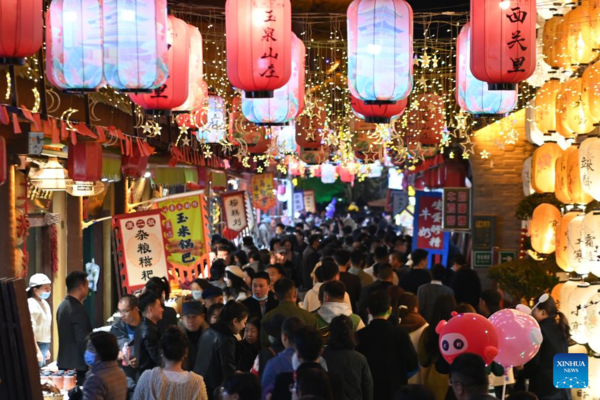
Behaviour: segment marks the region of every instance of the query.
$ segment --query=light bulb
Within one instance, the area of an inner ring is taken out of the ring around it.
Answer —
[[[150,171],[146,171],[144,174],[144,178],[149,178],[151,177],[151,173]]]

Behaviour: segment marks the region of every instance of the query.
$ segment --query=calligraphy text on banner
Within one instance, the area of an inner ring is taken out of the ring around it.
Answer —
[[[151,277],[168,277],[168,264],[167,259],[168,255],[165,250],[165,240],[163,234],[163,218],[159,210],[113,216],[113,228],[116,229],[117,251],[119,256],[120,272],[122,279],[122,285],[130,293],[143,287]]]
[[[277,202],[274,191],[274,177],[272,173],[253,175],[251,181],[252,203],[253,206],[265,212],[276,205]]]
[[[225,222],[225,227],[223,231],[223,235],[230,240],[234,238],[243,230],[248,226],[248,220],[246,210],[245,191],[239,191],[221,194],[223,202],[223,211]]]
[[[471,223],[471,190],[468,188],[444,188],[443,197],[443,230],[469,230]]]
[[[303,192],[304,196],[304,211],[312,213],[316,213],[316,206],[315,195],[314,190],[306,190]]]
[[[295,191],[293,195],[293,209],[295,213],[300,213],[305,210],[304,197],[304,193],[301,191]]]
[[[443,206],[441,197],[425,196],[421,196],[419,207],[416,211],[416,217],[418,220],[418,227],[416,248],[425,249],[433,249],[440,250],[444,248],[444,234],[442,231],[442,208]]]
[[[158,203],[158,208],[164,217],[164,233],[169,254],[168,260],[173,267],[182,267],[195,268],[199,266],[203,266],[205,260],[209,260],[210,244],[207,229],[207,222],[205,214],[205,202],[202,194],[193,196],[171,199]]]

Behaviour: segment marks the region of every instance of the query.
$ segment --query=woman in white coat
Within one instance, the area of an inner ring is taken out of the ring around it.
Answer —
[[[39,273],[33,275],[30,279],[27,290],[28,294],[28,305],[31,317],[32,326],[36,345],[38,363],[40,368],[44,367],[50,359],[51,329],[52,317],[52,311],[50,306],[46,300],[50,297],[51,291],[51,281],[46,275]]]

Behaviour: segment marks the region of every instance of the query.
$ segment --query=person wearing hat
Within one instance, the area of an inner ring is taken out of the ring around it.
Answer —
[[[33,275],[30,279],[28,289],[27,287],[28,303],[36,346],[36,352],[38,364],[40,368],[44,367],[50,358],[52,311],[50,306],[46,300],[51,296],[51,280],[44,274],[39,273]]]
[[[213,304],[219,303],[223,304],[223,289],[210,285],[202,293],[202,298],[204,302],[205,309],[209,309]]]
[[[225,282],[227,286],[225,290],[225,303],[230,300],[242,301],[248,298],[251,293],[250,289],[244,280],[244,274],[241,268],[235,265],[231,265],[226,267],[225,278]]]
[[[195,364],[199,339],[202,334],[209,326],[205,319],[205,310],[203,304],[197,301],[183,302],[182,313],[183,316],[181,324],[189,340],[188,347],[188,356],[184,366],[185,371],[192,371]]]

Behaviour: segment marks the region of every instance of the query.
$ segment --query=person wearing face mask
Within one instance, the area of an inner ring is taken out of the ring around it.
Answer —
[[[257,317],[261,319],[263,315],[274,309],[279,305],[279,301],[276,300],[274,293],[269,290],[270,284],[270,276],[265,272],[257,272],[252,281],[252,297],[245,299],[242,303],[249,309],[249,318]]]
[[[50,360],[50,355],[52,312],[51,308],[47,301],[51,294],[51,281],[45,274],[34,274],[30,279],[29,286],[27,289],[28,301],[28,307],[30,312],[32,325],[36,347],[36,352],[39,368],[45,367],[47,361]]]
[[[111,327],[110,331],[117,339],[119,347],[119,360],[121,360],[121,366],[127,377],[128,387],[130,391],[134,390],[136,377],[137,359],[134,353],[134,349],[135,345],[134,341],[135,331],[141,322],[141,316],[138,305],[138,298],[132,295],[125,295],[118,301],[118,310],[120,317]]]
[[[202,294],[203,292],[210,284],[207,280],[198,278],[200,279],[196,279],[192,282],[190,287],[193,300],[201,302],[203,302]]]
[[[91,334],[84,355],[85,363],[91,367],[91,371],[83,387],[83,396],[84,400],[125,400],[127,396],[127,382],[125,374],[119,367],[117,361],[119,350],[117,339],[113,334],[106,332],[100,331]]]

